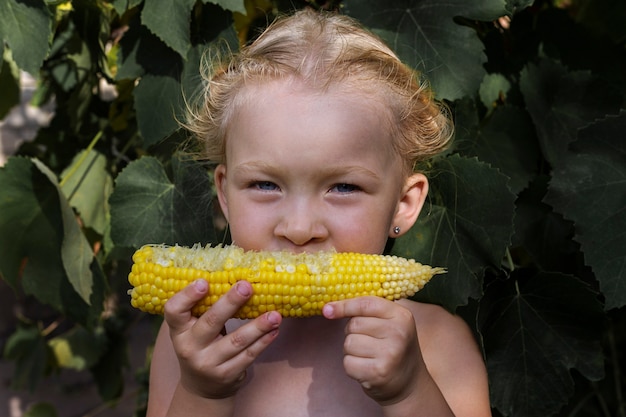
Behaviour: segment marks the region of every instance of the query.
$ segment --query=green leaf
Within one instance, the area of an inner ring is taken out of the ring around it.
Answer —
[[[481,100],[483,104],[487,109],[491,109],[497,101],[501,100],[501,98],[506,96],[511,87],[511,83],[501,74],[487,74],[480,85],[479,94]]]
[[[167,0],[152,0],[144,2],[144,6],[141,15],[141,22],[165,43],[184,58],[185,58],[191,45],[190,36],[190,16],[195,0],[179,0],[175,1]]]
[[[515,219],[515,232],[512,251],[516,252],[519,248],[523,248],[523,253],[514,254],[516,262],[522,265],[535,264],[544,271],[557,271],[581,277],[585,275],[584,271],[583,255],[580,251],[580,245],[571,239],[574,235],[574,228],[572,222],[564,220],[562,215],[553,211],[552,207],[542,202],[548,187],[548,177],[542,176],[533,181],[528,188],[519,194]],[[529,255],[531,259],[526,259]]]
[[[62,220],[59,209],[58,194],[48,179],[34,165],[29,159],[13,157],[0,170],[0,187],[3,191],[0,195],[0,245],[3,249],[0,253],[0,271],[9,284],[16,288],[21,279],[26,287],[31,279],[37,280],[38,272],[47,277],[47,281],[38,292],[40,300],[60,308],[59,287],[64,272],[59,249],[62,243]]]
[[[454,100],[476,92],[485,74],[483,65],[486,61],[484,46],[471,28],[457,24],[454,19],[459,16],[477,20],[490,21],[506,14],[504,0],[471,1],[459,0],[443,1],[433,0],[397,0],[382,3],[376,0],[345,0],[344,4],[346,13],[355,17],[377,33],[392,47],[402,60],[425,74],[431,83],[435,92],[440,99]]]
[[[492,404],[504,414],[522,417],[542,417],[553,415],[564,405],[573,392],[573,382],[569,370],[576,369],[591,381],[603,378],[603,358],[600,342],[604,320],[602,308],[597,296],[588,286],[572,276],[555,273],[541,273],[530,277],[495,282],[487,288],[479,307],[478,324],[484,346],[490,380]]]
[[[145,141],[146,146],[154,145],[178,129],[179,125],[174,116],[182,106],[182,98],[180,81],[175,78],[168,76],[158,76],[151,74],[146,74],[135,88],[135,105],[140,132]],[[156,107],[154,103],[160,103]]]
[[[189,245],[196,243],[215,243],[215,234],[212,224],[211,193],[211,183],[207,172],[198,164],[172,159],[173,180],[170,179],[161,163],[153,157],[144,157],[129,164],[116,179],[116,187],[110,199],[111,211],[111,237],[117,246],[136,247],[150,243],[159,243]]]
[[[75,157],[73,162],[61,175],[61,187],[71,206],[75,208],[79,214],[84,226],[92,229],[99,234],[103,235],[107,223],[108,211],[108,199],[113,189],[113,180],[107,170],[107,161],[105,155],[91,149],[86,155],[86,151],[82,151]]]
[[[63,238],[61,250],[61,254],[64,267],[68,279],[74,288],[87,304],[89,304],[93,285],[93,277],[91,271],[91,264],[94,259],[93,252],[90,245],[79,226],[74,211],[72,210],[62,192],[54,174],[43,164],[37,160],[32,160],[33,164],[44,174],[55,188],[59,196],[58,200],[62,217],[63,231]]]
[[[476,156],[482,161],[488,163],[509,177],[511,190],[516,194],[526,187],[538,171],[540,151],[532,122],[525,111],[513,106],[498,106],[483,120],[478,121],[478,111],[473,100],[465,99],[457,103],[455,110],[456,134],[454,147],[457,151],[467,156]]]
[[[36,77],[49,49],[49,40],[51,36],[52,17],[44,0],[2,0],[0,4],[0,42],[5,41],[12,50],[13,57],[18,66],[30,74]]]
[[[57,417],[58,415],[53,405],[48,403],[39,402],[34,404],[29,407],[23,415],[23,417]]]
[[[179,121],[184,120],[185,100],[193,100],[198,94],[202,85],[202,80],[199,72],[202,55],[208,47],[222,48],[231,47],[236,47],[237,37],[231,26],[218,33],[219,25],[212,34],[223,42],[216,42],[210,45],[198,45],[190,50],[184,63],[176,59],[170,61],[167,69],[159,68],[143,76],[134,91],[135,105],[140,132],[144,139],[147,146],[156,144],[174,132],[179,128]],[[154,103],[160,103],[156,107]]]
[[[245,0],[202,0],[204,4],[209,3],[216,4],[224,9],[229,11],[236,12],[246,15],[247,13],[245,6]]]
[[[13,377],[11,381],[11,386],[15,389],[25,389],[34,390],[46,372],[49,364],[53,359],[52,354],[43,336],[37,327],[20,324],[15,331],[8,339],[4,348],[3,356],[7,359],[15,361],[15,368]]]
[[[52,306],[59,311],[64,312],[79,322],[84,323],[98,316],[102,308],[103,278],[87,242],[78,225],[75,217],[53,175],[41,162],[13,156],[0,171],[0,187],[3,191],[0,195],[0,245],[3,249],[0,253],[0,271],[9,284],[15,288],[21,283],[25,293],[34,295],[41,302]],[[91,300],[95,304],[88,309]]]
[[[626,111],[622,111],[618,116],[610,116],[580,131],[578,140],[572,144],[571,151],[566,153],[554,167],[553,176],[545,201],[552,205],[567,218],[574,221],[577,235],[576,239],[580,242],[586,261],[592,268],[600,283],[600,287],[606,299],[606,308],[610,309],[626,305],[626,280],[624,273],[626,262],[626,254],[623,249],[626,245],[626,158]]]
[[[483,272],[487,267],[499,267],[513,232],[514,196],[509,190],[506,178],[496,170],[478,160],[452,155],[436,163],[430,176],[431,197],[414,227],[395,242],[393,252],[399,255],[448,269],[448,273],[438,276],[416,295],[416,299],[441,304],[450,310],[467,303],[469,297],[480,298]]]
[[[0,56],[4,56],[0,66],[0,86],[2,86],[2,93],[0,96],[0,119],[2,119],[8,114],[10,110],[20,102],[20,87],[19,70],[16,65],[11,56],[10,50],[5,50],[3,55],[1,45],[0,48]]]
[[[617,113],[622,99],[610,86],[595,78],[587,71],[568,71],[562,64],[544,58],[537,64],[528,64],[521,74],[520,87],[529,113],[533,119],[545,158],[552,164],[558,163],[558,159],[567,152],[569,144],[576,139],[577,130],[608,114]]]

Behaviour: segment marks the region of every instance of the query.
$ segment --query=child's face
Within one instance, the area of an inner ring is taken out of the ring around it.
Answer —
[[[409,202],[418,213],[428,188],[424,176],[413,176],[408,185],[402,173],[402,161],[392,148],[388,123],[383,116],[383,106],[362,94],[340,92],[314,93],[302,84],[273,83],[247,88],[245,104],[240,107],[229,126],[226,145],[226,163],[216,168],[216,180],[220,203],[229,223],[233,243],[249,250],[282,250],[315,252],[321,250],[352,251],[366,253],[381,253],[394,226],[409,228],[415,220],[407,217],[406,189],[421,194]]]

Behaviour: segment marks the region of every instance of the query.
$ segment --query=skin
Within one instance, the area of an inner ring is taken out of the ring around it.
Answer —
[[[190,308],[209,290],[205,281],[197,281],[175,296],[166,305],[165,322],[157,339],[152,362],[148,416],[317,416],[328,415],[381,416],[490,416],[488,389],[484,363],[472,335],[463,321],[438,307],[405,300],[394,302],[374,297],[365,297],[326,304],[323,317],[285,320],[275,311],[248,321],[228,320],[251,295],[251,285],[241,281],[200,318],[191,317]],[[226,163],[217,167],[215,174],[219,202],[229,223],[233,241],[245,249],[289,250],[294,252],[328,250],[381,253],[395,226],[405,232],[413,225],[423,205],[429,185],[422,174],[403,176],[400,156],[393,152],[384,109],[378,101],[357,93],[331,89],[319,94],[297,81],[282,81],[247,87],[245,104],[239,108],[227,132]]]

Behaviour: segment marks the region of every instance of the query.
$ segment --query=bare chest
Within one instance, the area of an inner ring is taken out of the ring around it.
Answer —
[[[357,382],[346,375],[343,366],[343,355],[344,323],[334,322],[330,325],[325,319],[295,319],[287,323],[282,323],[279,337],[248,370],[248,382],[237,394],[236,416],[274,417],[287,416],[291,417],[306,416],[353,416],[364,417],[381,415],[380,407],[371,399],[365,395]]]

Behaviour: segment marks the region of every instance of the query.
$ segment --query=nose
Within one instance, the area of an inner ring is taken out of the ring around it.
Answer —
[[[328,231],[325,226],[323,219],[323,213],[321,209],[309,200],[305,199],[294,203],[287,206],[275,228],[275,235],[288,241],[295,246],[304,246],[308,244],[323,242],[328,235]]]

